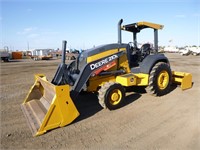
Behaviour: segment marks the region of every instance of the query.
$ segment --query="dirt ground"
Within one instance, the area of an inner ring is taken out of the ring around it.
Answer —
[[[0,106],[1,124],[0,128],[1,132],[1,149],[140,149],[149,150],[153,149],[182,150],[200,150],[200,61],[200,56],[181,56],[178,54],[166,54],[170,61],[173,70],[190,72],[193,76],[193,88],[188,90],[182,91],[179,87],[173,88],[169,94],[161,97],[153,97],[144,92],[140,93],[131,91],[127,93],[126,103],[122,108],[112,111],[106,109],[102,109],[98,103],[97,97],[91,94],[82,96],[78,99],[78,108],[81,114],[76,121],[69,125],[62,128],[58,128],[48,132],[41,136],[33,137],[20,108],[20,106],[34,81],[33,75],[36,73],[45,73],[50,81],[53,78],[59,62],[59,60],[40,61],[35,62],[31,60],[24,60],[14,61],[7,63],[1,63],[1,80],[0,89],[1,93]]]

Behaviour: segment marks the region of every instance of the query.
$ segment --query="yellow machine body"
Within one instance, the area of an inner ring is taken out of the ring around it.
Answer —
[[[62,127],[68,124],[69,124],[79,116],[79,113],[70,97],[69,90],[70,92],[69,85],[57,86],[54,85],[47,81],[46,77],[42,75],[36,75],[35,78],[35,82],[33,86],[31,88],[26,98],[21,106],[23,112],[26,118],[33,135],[34,136],[40,135],[44,133],[48,130],[59,127]]]
[[[118,66],[119,68],[122,67],[127,71],[125,72],[130,72],[130,70],[127,56],[126,52],[126,48],[121,48],[119,49],[111,49],[104,52],[99,53],[92,56],[87,57],[87,63],[89,63],[95,61],[99,59],[104,58],[113,54],[117,54],[116,53],[121,51],[125,53],[117,60],[119,62],[115,62],[120,66]],[[118,68],[116,68],[117,66],[114,67],[109,70],[115,70]]]
[[[106,82],[112,81],[115,82],[119,83],[124,86],[126,87],[133,86],[148,86],[149,82],[149,74],[139,73],[127,73],[122,75],[116,76],[98,77],[99,76],[94,77],[89,80],[88,92],[95,91],[101,86]],[[175,85],[180,85],[180,87],[183,91],[184,90],[188,89],[192,87],[192,75],[191,73],[183,72],[172,71],[172,83],[177,84]]]
[[[113,49],[103,52],[99,54],[94,55],[87,58],[87,63],[89,63],[93,61],[98,60],[98,59],[106,57],[110,55],[115,54],[120,51],[124,51],[124,53],[119,59],[115,60],[115,63],[118,64],[118,68],[117,68],[117,65],[116,65],[108,70],[109,71],[118,70],[116,69],[121,68],[123,68],[125,71],[125,73],[129,73],[131,72],[130,69],[126,52],[126,49],[124,48],[120,48],[122,49]],[[97,91],[98,87],[99,87],[105,83],[106,82],[110,81],[117,82],[116,80],[116,76],[114,75],[109,75],[105,76],[98,76],[90,77],[89,80],[88,84],[87,89],[88,92],[92,92]]]
[[[140,73],[136,74],[130,73],[128,74],[126,74],[119,76],[116,77],[116,82],[121,84],[122,85],[127,87],[130,86],[147,86],[148,84],[149,75],[147,74]]]

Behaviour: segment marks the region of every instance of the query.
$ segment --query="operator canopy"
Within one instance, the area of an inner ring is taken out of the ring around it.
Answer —
[[[162,25],[148,22],[138,22],[136,23],[125,25],[122,26],[121,29],[127,31],[134,32],[135,33],[140,32],[140,30],[147,28],[157,29],[155,30],[160,29],[161,29],[165,26]]]

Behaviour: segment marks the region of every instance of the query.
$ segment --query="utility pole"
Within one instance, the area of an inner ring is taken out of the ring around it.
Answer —
[[[27,42],[28,52],[29,50],[29,42]]]
[[[199,27],[200,29],[200,15],[197,16],[197,20],[198,32],[198,38],[197,45],[198,43],[197,47],[199,48],[200,46],[200,42],[199,44],[200,41],[200,37],[199,36],[200,32],[199,34],[200,30]]]

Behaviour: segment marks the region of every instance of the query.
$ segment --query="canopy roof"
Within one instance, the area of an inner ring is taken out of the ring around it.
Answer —
[[[135,33],[140,32],[140,30],[147,28],[157,29],[161,29],[165,26],[162,25],[148,22],[146,22],[142,21],[144,22],[139,22],[131,24],[125,25],[123,25],[121,29],[124,30],[132,32],[137,32]]]

